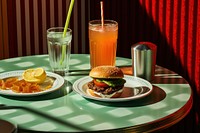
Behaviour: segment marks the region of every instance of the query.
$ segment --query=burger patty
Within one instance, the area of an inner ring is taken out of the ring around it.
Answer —
[[[102,87],[96,86],[92,80],[91,82],[90,82],[87,84],[89,89],[91,89],[97,92],[101,93],[105,95],[109,95],[117,91],[118,91],[123,88],[123,86],[109,87],[111,86],[107,87],[104,87],[106,88]]]

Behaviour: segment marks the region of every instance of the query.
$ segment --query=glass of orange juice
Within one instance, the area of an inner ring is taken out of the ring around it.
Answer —
[[[115,65],[116,55],[117,46],[118,30],[118,24],[116,21],[110,20],[104,20],[104,22],[103,26],[101,20],[93,20],[89,22],[89,35],[90,53],[90,62],[91,68],[93,68],[97,66],[105,65],[109,65],[113,66]]]

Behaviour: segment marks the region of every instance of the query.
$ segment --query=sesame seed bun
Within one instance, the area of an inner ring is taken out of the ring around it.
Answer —
[[[124,75],[121,69],[117,67],[113,66],[99,66],[94,68],[90,71],[89,75],[90,77],[97,78],[113,78],[111,79],[118,78],[123,78],[124,76]]]

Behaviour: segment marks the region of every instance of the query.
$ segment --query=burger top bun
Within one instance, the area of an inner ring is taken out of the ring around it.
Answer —
[[[99,66],[94,68],[90,71],[89,75],[90,77],[97,78],[113,78],[111,79],[116,78],[123,78],[124,76],[124,75],[121,69],[117,67],[113,66]]]

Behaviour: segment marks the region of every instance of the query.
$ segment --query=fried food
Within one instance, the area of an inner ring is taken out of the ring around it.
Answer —
[[[7,89],[5,88],[5,84],[4,80],[0,79],[0,89]]]
[[[38,92],[49,89],[51,88],[53,83],[51,82],[47,82],[50,84],[46,84],[44,85],[36,83],[28,82],[23,79],[19,79],[15,77],[10,77],[12,78],[8,78],[4,80],[0,79],[0,89],[5,90],[12,90],[13,92],[20,93],[31,93]]]
[[[34,69],[28,69],[23,72],[21,78],[19,77],[12,77],[4,79],[0,79],[0,90],[12,90],[13,92],[20,93],[31,93],[43,91],[47,90],[51,88],[53,84],[55,79],[52,78],[47,76],[45,70],[42,68],[38,68]]]

